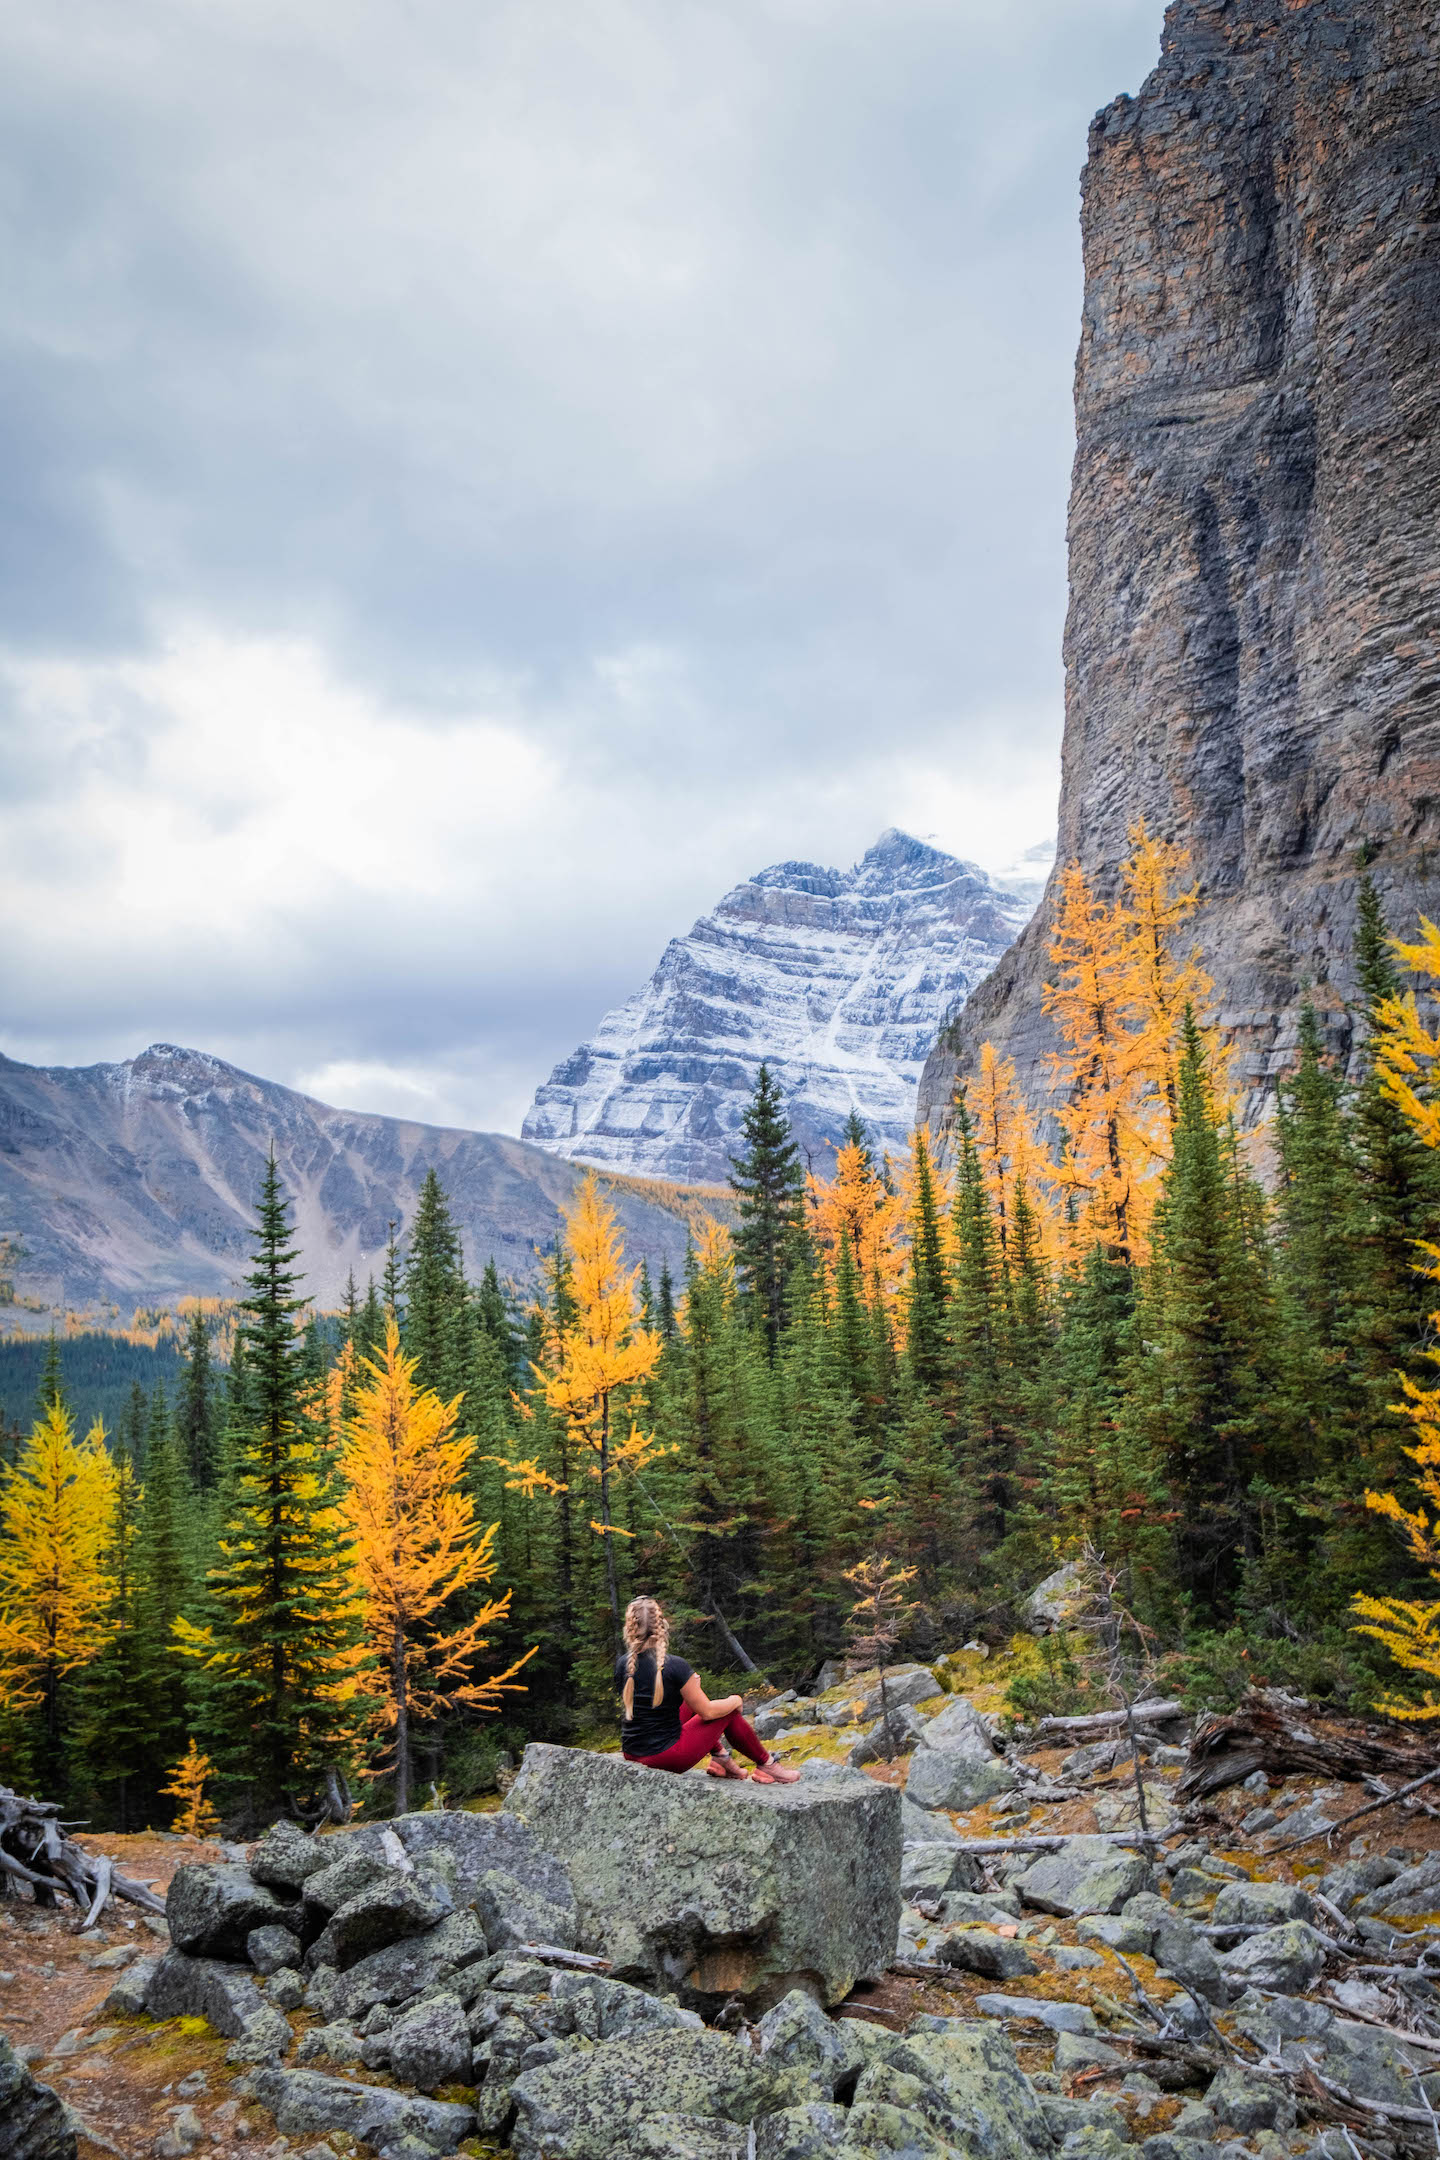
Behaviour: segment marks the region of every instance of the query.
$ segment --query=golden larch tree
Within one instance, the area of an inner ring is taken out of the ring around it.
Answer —
[[[907,1199],[875,1164],[867,1149],[858,1144],[844,1144],[837,1151],[834,1175],[829,1181],[807,1173],[811,1236],[832,1280],[845,1232],[857,1275],[868,1288],[877,1285],[887,1304],[894,1299],[903,1281],[906,1265]]]
[[[613,1492],[617,1480],[640,1471],[660,1452],[652,1435],[644,1433],[635,1419],[617,1416],[630,1391],[646,1382],[662,1354],[661,1336],[639,1324],[636,1290],[639,1268],[627,1269],[613,1211],[601,1198],[593,1172],[583,1179],[573,1208],[566,1213],[567,1284],[572,1317],[553,1331],[543,1360],[534,1370],[548,1408],[563,1421],[587,1458],[599,1489],[600,1519],[592,1525],[604,1540],[606,1583],[616,1643],[620,1640],[620,1605],[614,1545]]]
[[[190,1737],[185,1755],[175,1768],[170,1783],[160,1787],[162,1794],[177,1801],[172,1825],[176,1832],[202,1838],[209,1836],[220,1827],[219,1818],[206,1797],[206,1787],[214,1773],[210,1758],[199,1751],[195,1739]]]
[[[1007,1262],[1017,1192],[1023,1189],[1035,1225],[1041,1257],[1053,1259],[1057,1241],[1056,1213],[1052,1195],[1053,1169],[1018,1089],[1013,1060],[999,1057],[992,1042],[982,1043],[978,1072],[963,1084],[979,1161],[996,1220],[1002,1262]]]
[[[408,1812],[413,1777],[412,1728],[450,1706],[494,1710],[533,1650],[496,1676],[476,1680],[473,1665],[490,1644],[489,1631],[509,1613],[511,1591],[486,1599],[466,1622],[450,1626],[448,1609],[459,1594],[489,1587],[494,1576],[496,1524],[481,1530],[465,1482],[477,1449],[473,1436],[456,1434],[460,1397],[448,1403],[415,1385],[416,1359],[403,1354],[393,1311],[387,1313],[385,1348],[375,1360],[364,1360],[340,1457],[346,1489],[343,1505],[353,1536],[354,1567],[362,1590],[365,1626],[386,1684],[382,1715],[393,1736],[396,1814]]]
[[[109,1639],[108,1609],[110,1588],[105,1562],[114,1505],[116,1474],[100,1422],[77,1444],[69,1413],[53,1401],[0,1481],[0,1702],[12,1710],[43,1706],[49,1739],[58,1740],[58,1690],[64,1677],[93,1659]]]
[[[1440,1037],[1424,1015],[1414,990],[1381,1003],[1372,1047],[1383,1090],[1427,1147],[1440,1147],[1440,1101],[1434,1085],[1440,1066]],[[1404,1373],[1397,1375],[1404,1400],[1394,1407],[1414,1424],[1417,1445],[1405,1451],[1417,1467],[1417,1507],[1407,1509],[1393,1493],[1366,1492],[1366,1506],[1398,1525],[1413,1559],[1440,1585],[1440,1386],[1424,1387]],[[1380,1641],[1399,1665],[1432,1681],[1440,1681],[1440,1601],[1372,1597],[1362,1592],[1351,1601],[1360,1631]],[[1397,957],[1413,972],[1430,980],[1426,1001],[1433,1005],[1440,982],[1440,928],[1422,916],[1420,937],[1414,944],[1392,941]],[[1440,1700],[1429,1686],[1418,1703],[1392,1697],[1376,1706],[1396,1719],[1425,1720],[1440,1717]],[[1430,1274],[1440,1280],[1440,1246],[1423,1242],[1416,1249],[1428,1258]],[[1432,1348],[1423,1355],[1440,1365],[1440,1352]],[[1431,1326],[1440,1327],[1440,1314],[1435,1314]]]
[[[1187,1005],[1198,1016],[1207,1013],[1213,998],[1214,982],[1202,965],[1197,945],[1185,945],[1186,926],[1198,900],[1198,887],[1181,884],[1190,862],[1189,852],[1150,835],[1142,818],[1129,832],[1130,855],[1121,868],[1122,893],[1118,924],[1125,939],[1127,964],[1123,995],[1138,1023],[1139,1038],[1134,1055],[1135,1074],[1164,1108],[1165,1124],[1156,1141],[1168,1161],[1178,1112],[1177,1076],[1181,1034]],[[1219,1077],[1219,1047],[1204,1030],[1210,1070]]]

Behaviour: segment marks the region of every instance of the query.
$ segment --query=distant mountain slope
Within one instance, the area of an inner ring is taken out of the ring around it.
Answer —
[[[646,987],[602,1020],[596,1032],[539,1089],[521,1130],[525,1138],[560,1155],[633,1172],[692,1181],[721,1181],[738,1146],[741,1115],[762,1059],[780,1078],[795,1135],[813,1156],[833,1145],[852,1109],[858,1109],[877,1139],[903,1147],[913,1126],[918,1079],[938,1034],[1019,933],[1039,893],[1003,889],[980,870],[892,829],[848,872],[795,861],[774,866],[735,888],[684,937],[672,940]]]
[[[333,1307],[352,1266],[359,1283],[380,1272],[391,1220],[405,1233],[425,1171],[433,1165],[445,1184],[473,1269],[493,1255],[501,1272],[523,1278],[534,1273],[536,1248],[550,1243],[581,1173],[568,1163],[515,1139],[338,1110],[197,1051],[157,1043],[136,1059],[81,1068],[32,1068],[0,1056],[0,1232],[19,1235],[25,1248],[16,1288],[72,1305],[102,1297],[143,1301],[229,1291],[246,1264],[258,1179],[271,1143],[293,1202],[308,1294]],[[687,1244],[683,1202],[648,1196],[627,1183],[612,1194],[631,1260],[680,1262]]]

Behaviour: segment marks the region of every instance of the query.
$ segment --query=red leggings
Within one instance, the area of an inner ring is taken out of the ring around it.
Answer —
[[[681,1737],[664,1751],[647,1757],[629,1756],[625,1759],[644,1766],[672,1772],[687,1772],[706,1755],[716,1752],[727,1736],[738,1750],[760,1766],[769,1761],[768,1750],[738,1710],[721,1719],[703,1720],[685,1703],[680,1708]]]

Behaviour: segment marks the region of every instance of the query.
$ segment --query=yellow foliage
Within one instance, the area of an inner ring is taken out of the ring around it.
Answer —
[[[1078,863],[1063,871],[1050,953],[1059,975],[1044,988],[1044,1009],[1056,1022],[1065,1044],[1050,1060],[1063,1146],[1057,1178],[1076,1220],[1071,1242],[1079,1250],[1101,1241],[1119,1258],[1138,1263],[1148,1257],[1148,1233],[1163,1170],[1170,1160],[1179,1036],[1187,1004],[1201,1012],[1214,991],[1194,949],[1185,957],[1176,951],[1176,934],[1196,904],[1197,892],[1176,887],[1188,859],[1183,851],[1149,837],[1142,820],[1130,832],[1131,855],[1121,867],[1121,897],[1113,907],[1096,897]]]
[[[852,1258],[867,1289],[878,1281],[882,1295],[891,1301],[900,1289],[906,1266],[907,1209],[904,1194],[893,1188],[862,1146],[851,1144],[837,1150],[834,1176],[827,1181],[807,1173],[811,1234],[832,1282],[843,1236],[847,1232]]]
[[[93,1659],[109,1639],[106,1611],[109,1586],[104,1564],[117,1476],[105,1444],[103,1426],[97,1421],[82,1444],[75,1441],[68,1412],[54,1405],[35,1426],[16,1463],[0,1476],[0,1703],[15,1710],[51,1700],[60,1678]]]
[[[1393,1101],[1426,1147],[1440,1146],[1440,1105],[1419,1090],[1434,1076],[1440,1040],[1422,1020],[1414,991],[1381,1002],[1373,1048],[1383,1092]],[[1393,1493],[1365,1492],[1366,1505],[1399,1527],[1413,1559],[1440,1583],[1440,1387],[1425,1388],[1402,1373],[1398,1380],[1406,1400],[1394,1407],[1413,1422],[1418,1435],[1417,1445],[1405,1451],[1417,1466],[1418,1508],[1407,1510]],[[1440,1682],[1440,1603],[1357,1594],[1351,1602],[1360,1631],[1381,1642],[1400,1666]],[[1394,940],[1394,952],[1411,971],[1440,981],[1440,929],[1422,916],[1420,939],[1413,945]],[[1420,1721],[1440,1717],[1440,1701],[1429,1687],[1418,1704],[1390,1698],[1377,1706],[1395,1718]],[[1440,1248],[1424,1243],[1418,1248],[1430,1257],[1429,1273],[1440,1280]],[[1440,1364],[1440,1351],[1426,1352],[1431,1361]]]
[[[591,1473],[605,1485],[616,1470],[641,1470],[660,1450],[632,1419],[628,1437],[618,1438],[612,1417],[615,1393],[641,1385],[655,1369],[662,1347],[660,1335],[639,1325],[635,1288],[640,1269],[625,1269],[613,1212],[600,1198],[595,1176],[589,1173],[583,1181],[573,1209],[567,1213],[568,1294],[574,1317],[552,1332],[546,1360],[534,1369],[547,1407],[561,1417],[589,1453]]]
[[[188,1742],[186,1754],[175,1768],[171,1783],[161,1788],[161,1792],[177,1801],[173,1824],[174,1831],[201,1837],[209,1835],[219,1828],[219,1818],[206,1799],[204,1788],[213,1774],[213,1766],[208,1756],[200,1753],[193,1737]]]
[[[1002,1256],[1006,1256],[1017,1190],[1022,1188],[1036,1221],[1040,1254],[1049,1261],[1055,1257],[1060,1233],[1053,1196],[1053,1166],[1036,1136],[1033,1123],[1018,1091],[1013,1060],[999,1058],[991,1041],[982,1044],[979,1073],[965,1085],[966,1101],[974,1128],[977,1153],[997,1224]]]
[[[386,1680],[382,1719],[392,1726],[403,1716],[431,1716],[443,1701],[485,1711],[497,1708],[525,1657],[494,1678],[473,1679],[472,1663],[489,1645],[488,1631],[508,1614],[511,1592],[485,1600],[471,1618],[456,1628],[435,1623],[453,1597],[492,1582],[496,1525],[481,1531],[465,1483],[476,1448],[472,1436],[455,1434],[459,1399],[444,1404],[432,1390],[416,1391],[416,1359],[403,1354],[393,1313],[387,1313],[385,1347],[376,1361],[365,1360],[340,1458],[347,1488],[343,1506],[353,1534],[354,1567],[362,1590],[366,1629]]]

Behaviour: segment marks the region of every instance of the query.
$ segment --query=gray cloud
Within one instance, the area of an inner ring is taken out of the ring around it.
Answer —
[[[534,1080],[648,970],[664,938],[760,863],[796,853],[848,860],[892,821],[997,864],[1046,830],[1056,789],[1070,372],[1080,310],[1076,182],[1090,113],[1152,62],[1157,0],[740,0],[724,9],[672,0],[383,0],[62,1],[0,24],[0,452],[10,481],[0,535],[0,891],[24,934],[7,975],[5,1049],[52,1060],[121,1054],[165,1034],[382,1106],[513,1127]]]

